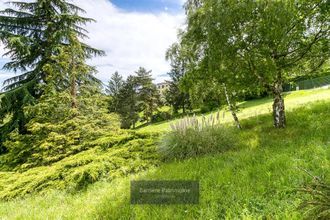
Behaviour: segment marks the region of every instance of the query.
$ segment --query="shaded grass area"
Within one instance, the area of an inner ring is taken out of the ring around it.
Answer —
[[[314,89],[312,90],[304,90],[285,93],[284,94],[286,109],[289,110],[293,110],[293,109],[311,102],[321,100],[326,100],[330,99],[330,89]],[[239,119],[243,119],[256,116],[263,114],[267,114],[271,113],[273,101],[271,97],[265,98],[248,101],[243,102],[238,104],[239,110],[238,114]],[[171,123],[175,123],[181,119],[176,119],[170,121],[153,124],[149,126],[143,127],[139,131],[158,132],[164,132],[169,131]],[[225,109],[220,109],[221,121],[224,123],[234,123],[231,114]],[[212,112],[204,115],[207,116],[213,114],[214,116],[218,112]],[[270,116],[268,120],[272,120]],[[203,116],[198,116],[199,119]]]
[[[269,115],[265,115],[251,118],[242,121],[244,128],[237,136],[237,147],[220,154],[208,155],[198,158],[175,161],[150,170],[145,173],[125,178],[121,178],[111,182],[99,182],[94,184],[85,191],[77,194],[70,194],[62,192],[53,192],[43,195],[36,195],[23,199],[19,199],[0,203],[0,216],[5,219],[151,219],[291,219],[301,219],[304,214],[296,209],[303,198],[295,189],[311,179],[300,168],[305,169],[317,176],[324,176],[329,183],[330,177],[330,101],[324,101],[298,108],[288,114],[288,125],[286,129],[277,130],[273,128]],[[201,201],[199,205],[172,205],[168,206],[134,205],[129,205],[129,183],[132,179],[155,180],[199,180],[201,187]]]

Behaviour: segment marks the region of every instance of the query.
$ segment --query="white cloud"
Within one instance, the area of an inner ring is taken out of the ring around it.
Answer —
[[[6,73],[1,73],[0,76],[0,80],[1,84],[0,89],[2,85],[2,82],[9,78],[13,76],[12,74]]]
[[[6,0],[0,0],[0,9],[3,9],[5,4]]]
[[[6,8],[5,3],[7,0],[0,0],[0,10],[4,10],[2,9]],[[0,43],[0,60],[2,56],[5,52],[5,49],[4,51],[3,46],[1,42]]]
[[[90,33],[90,39],[86,41],[94,47],[106,50],[107,56],[102,58],[96,58],[91,63],[98,66],[99,72],[98,76],[103,80],[109,79],[111,74],[117,70],[122,74],[126,76],[133,73],[140,66],[153,70],[154,78],[158,75],[166,73],[169,69],[169,65],[164,58],[165,52],[171,43],[175,42],[176,38],[177,30],[183,22],[184,17],[183,14],[173,15],[167,13],[153,14],[126,12],[120,10],[106,0],[99,0],[95,1],[85,0],[74,1],[79,3],[79,5],[87,11],[87,16],[95,19],[98,23],[91,23],[87,28]]]
[[[131,74],[141,66],[152,70],[154,78],[169,71],[169,65],[164,58],[166,50],[172,43],[176,41],[177,29],[183,24],[184,18],[183,13],[175,15],[164,12],[159,14],[127,12],[115,7],[109,0],[73,0],[74,3],[87,11],[86,16],[97,20],[97,23],[91,23],[86,27],[89,32],[90,39],[85,40],[87,43],[96,48],[104,50],[108,56],[95,58],[89,62],[93,65],[96,65],[99,72],[97,77],[104,81],[108,80],[113,72],[117,71],[125,76]],[[161,81],[160,78],[155,81]]]
[[[175,4],[183,5],[187,0],[162,0],[162,2],[167,2]]]

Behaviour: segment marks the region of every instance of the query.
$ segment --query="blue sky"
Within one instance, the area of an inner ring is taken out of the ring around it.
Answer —
[[[149,12],[155,12],[168,11],[174,13],[178,12],[178,11],[182,10],[182,2],[184,1],[178,0],[111,0],[111,2],[115,5],[120,8],[128,11]]]
[[[74,4],[78,5],[87,11],[87,17],[93,18],[98,22],[89,24],[86,28],[89,32],[89,38],[85,42],[96,48],[104,50],[108,56],[94,58],[87,62],[96,67],[99,72],[96,76],[105,83],[109,80],[112,74],[117,71],[125,77],[133,73],[141,66],[151,71],[156,82],[160,82],[167,79],[166,74],[170,69],[169,63],[165,61],[165,53],[168,47],[177,40],[178,28],[181,28],[184,23],[184,12],[182,6],[185,0],[72,0]],[[3,46],[0,42],[0,89],[4,80],[15,74],[1,70],[4,63],[10,61],[2,57],[4,51]],[[0,0],[0,9],[5,8],[4,3],[8,0]]]

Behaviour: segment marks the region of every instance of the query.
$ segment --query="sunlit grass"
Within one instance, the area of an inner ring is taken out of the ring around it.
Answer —
[[[275,130],[267,115],[261,117],[248,119],[243,121],[244,129],[237,137],[237,142],[241,142],[240,147],[224,153],[211,155],[193,159],[168,163],[140,178],[151,180],[175,180],[179,179],[194,180],[199,180],[201,185],[201,203],[197,206],[184,205],[162,206],[145,205],[141,206],[129,206],[129,191],[126,191],[126,196],[120,211],[112,209],[111,202],[107,201],[99,206],[97,215],[105,218],[132,219],[130,218],[145,219],[247,219],[302,219],[302,213],[297,209],[302,199],[295,189],[305,182],[310,180],[309,176],[304,173],[301,168],[308,170],[316,176],[324,176],[330,181],[330,127],[330,102],[324,102],[296,109],[296,111],[288,114],[288,129]]]
[[[35,195],[22,199],[12,200],[8,202],[0,202],[0,219],[159,219],[257,219],[302,219],[302,213],[297,209],[303,198],[295,189],[311,179],[300,168],[307,170],[317,176],[324,176],[330,181],[330,101],[316,103],[296,109],[288,114],[288,125],[286,129],[277,130],[272,127],[272,122],[268,115],[250,118],[242,121],[244,129],[237,135],[237,142],[239,146],[231,150],[218,154],[207,155],[197,158],[166,163],[157,168],[153,168],[146,172],[127,178],[118,179],[112,182],[99,182],[91,186],[85,191],[75,194],[68,194],[63,192],[51,191],[43,195]],[[137,205],[129,205],[130,183],[131,179],[156,180],[199,180],[201,187],[201,201],[199,205],[171,205],[167,206]]]
[[[238,146],[223,153],[207,155],[196,158],[171,162],[127,178],[120,178],[110,182],[98,182],[90,186],[86,190],[73,194],[62,191],[46,191],[41,194],[34,194],[25,198],[0,202],[0,219],[111,219],[219,219],[223,218],[234,219],[302,219],[302,213],[297,209],[303,198],[295,190],[311,178],[299,169],[304,168],[317,176],[323,176],[330,180],[330,101],[308,103],[317,100],[330,99],[330,90],[310,90],[287,94],[286,103],[289,110],[288,115],[288,125],[287,129],[275,130],[272,125],[272,119],[269,114],[253,117],[256,111],[260,114],[267,113],[267,109],[271,103],[270,99],[241,103],[242,110],[241,119],[245,112],[246,119],[242,120],[243,129],[237,136]],[[166,180],[199,180],[201,185],[201,204],[192,206],[188,205],[153,206],[149,205],[129,205],[130,183],[131,179]],[[231,116],[226,114],[224,119]]]
[[[315,89],[311,90],[306,90],[296,91],[284,94],[285,100],[286,109],[290,111],[295,108],[306,104],[315,101],[322,100],[326,100],[330,99],[330,89]],[[272,112],[272,98],[263,98],[260,99],[243,102],[238,105],[240,109],[238,115],[239,118],[242,119]],[[170,123],[179,121],[181,119],[175,119],[175,120],[154,124],[140,129],[141,131],[160,132],[170,131]],[[231,114],[225,109],[220,110],[221,119],[223,123],[234,123]],[[218,114],[215,112],[206,114],[204,115],[208,116],[211,114]],[[200,118],[203,116],[197,116]]]

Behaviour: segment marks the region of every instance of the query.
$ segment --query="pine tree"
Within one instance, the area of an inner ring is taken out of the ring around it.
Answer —
[[[36,104],[32,106],[28,106],[24,108],[26,113],[32,116],[32,119],[26,124],[27,134],[19,134],[17,130],[12,131],[3,144],[9,150],[6,154],[0,158],[0,164],[7,167],[11,170],[24,170],[35,166],[46,165],[56,162],[70,155],[89,149],[95,140],[106,135],[112,134],[116,135],[119,130],[119,118],[114,114],[108,114],[104,97],[100,93],[96,93],[90,90],[81,89],[80,91],[85,93],[77,95],[77,108],[72,108],[72,98],[70,88],[61,92],[56,91],[55,87],[48,86],[43,90],[47,91],[41,96]]]
[[[100,83],[92,74],[86,74],[83,80],[74,75],[77,71],[75,68],[76,64],[73,58],[69,61],[72,69],[70,78],[67,73],[57,72],[62,75],[61,83],[57,84],[52,80],[53,76],[47,75],[47,68],[54,63],[54,56],[58,56],[64,48],[69,48],[73,41],[77,43],[83,52],[85,59],[90,58],[95,55],[104,55],[102,51],[93,48],[79,41],[78,38],[83,39],[87,37],[87,31],[80,26],[93,21],[92,19],[79,16],[79,13],[84,13],[84,10],[64,0],[37,0],[32,2],[10,2],[8,8],[0,12],[0,41],[4,44],[7,51],[6,55],[10,57],[11,61],[4,65],[4,68],[11,71],[19,71],[23,74],[7,79],[4,83],[4,93],[1,99],[0,113],[0,117],[5,117],[11,114],[12,116],[0,129],[0,138],[2,143],[6,138],[9,133],[18,127],[19,133],[23,134],[27,132],[26,123],[30,120],[29,116],[24,113],[24,107],[35,103],[44,93],[42,85],[52,83],[56,85],[56,89],[60,90],[66,87],[71,87],[72,107],[77,105],[75,98],[77,94],[77,86],[81,81],[92,83]],[[92,71],[93,67],[87,67]]]
[[[135,81],[136,81],[138,88],[137,92],[138,94],[139,107],[143,114],[143,116],[142,120],[146,120],[148,124],[151,121],[154,111],[156,111],[158,106],[159,106],[160,100],[160,96],[158,91],[156,87],[153,83],[153,80],[151,75],[151,71],[148,71],[144,68],[140,67],[138,71],[136,71]]]
[[[137,89],[138,87],[134,76],[128,76],[127,80],[124,83],[121,89],[120,89],[118,97],[119,103],[117,110],[117,113],[119,113],[121,117],[121,127],[125,129],[128,129],[132,127],[135,128],[135,125],[139,118],[139,114],[138,114],[140,110],[139,108],[138,101]]]
[[[23,113],[31,118],[25,126],[27,132],[23,134],[16,129],[10,132],[3,144],[7,148],[8,153],[2,157],[0,162],[11,169],[22,170],[41,165],[47,165],[60,160],[72,154],[88,149],[96,139],[109,133],[118,131],[119,127],[119,121],[116,115],[107,113],[105,97],[101,93],[101,88],[98,82],[93,79],[93,74],[96,70],[85,63],[88,56],[84,50],[83,44],[79,41],[76,33],[72,32],[68,35],[66,44],[58,45],[56,51],[43,66],[42,70],[46,77],[47,83],[41,83],[37,86],[42,92],[40,96],[33,105],[28,105],[23,108]]]
[[[156,87],[152,82],[151,71],[148,71],[144,68],[140,67],[138,71],[137,70],[135,75],[130,75],[124,83],[120,87],[118,91],[113,87],[115,81],[120,81],[118,76],[114,75],[111,81],[111,86],[112,90],[116,90],[118,94],[115,98],[117,105],[118,103],[116,110],[113,112],[120,114],[122,123],[122,128],[128,129],[132,127],[135,128],[136,123],[138,120],[150,122],[152,120],[153,114],[157,109],[159,105],[160,101],[160,96],[158,91]],[[142,117],[140,117],[139,113],[142,113]]]
[[[122,89],[124,82],[124,81],[121,75],[116,71],[111,77],[111,78],[108,83],[106,90],[107,94],[111,97],[111,99],[109,107],[110,112],[115,112],[118,110],[119,102],[119,94],[121,89]]]

